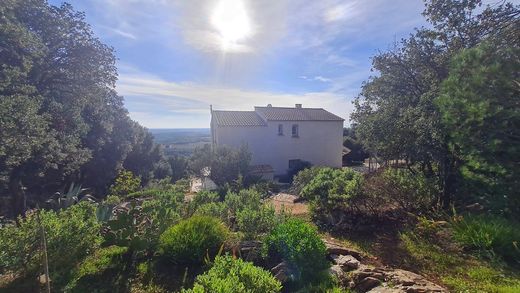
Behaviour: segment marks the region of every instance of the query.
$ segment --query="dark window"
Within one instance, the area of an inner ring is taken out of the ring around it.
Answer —
[[[299,125],[295,124],[293,125],[292,126],[292,136],[294,137],[298,137],[299,135],[299,131],[298,126]]]
[[[283,135],[283,124],[279,124],[278,127],[278,135]]]

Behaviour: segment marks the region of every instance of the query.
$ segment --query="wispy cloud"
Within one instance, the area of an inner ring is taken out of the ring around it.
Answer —
[[[120,94],[124,95],[132,117],[148,127],[174,127],[168,125],[167,120],[154,119],[150,120],[153,115],[157,117],[169,117],[175,114],[182,114],[175,117],[175,126],[182,125],[193,127],[206,127],[209,115],[209,104],[216,109],[251,110],[254,106],[272,104],[276,106],[294,106],[294,104],[300,103],[307,107],[319,107],[324,108],[347,119],[352,109],[352,105],[345,100],[345,96],[331,92],[311,92],[291,93],[247,90],[239,88],[189,82],[174,82],[165,80],[153,75],[136,71],[122,73],[117,84],[117,89]],[[193,116],[182,116],[186,114],[194,114],[199,115],[200,121],[194,121]],[[147,111],[143,111],[142,103],[151,108]]]

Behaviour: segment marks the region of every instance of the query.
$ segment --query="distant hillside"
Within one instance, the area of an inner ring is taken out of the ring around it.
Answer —
[[[193,129],[186,128],[181,129],[175,128],[177,129],[148,129],[153,135],[156,143],[164,145],[166,155],[176,155],[189,156],[197,146],[201,146],[211,142],[210,129],[208,128],[191,128]]]

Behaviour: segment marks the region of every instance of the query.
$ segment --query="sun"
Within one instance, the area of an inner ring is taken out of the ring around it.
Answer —
[[[223,50],[227,49],[249,37],[252,33],[250,20],[243,2],[240,0],[221,0],[217,5],[211,16],[211,23],[218,33],[221,39],[220,40]]]

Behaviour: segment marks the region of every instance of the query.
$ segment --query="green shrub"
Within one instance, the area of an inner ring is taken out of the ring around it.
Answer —
[[[304,169],[299,172],[294,176],[292,186],[291,188],[293,192],[299,195],[300,195],[303,189],[318,173],[322,168],[323,167],[312,167],[310,168]]]
[[[248,240],[255,239],[261,234],[269,232],[274,226],[276,222],[277,218],[275,212],[274,207],[265,205],[259,208],[261,209],[255,210],[248,208],[238,211],[236,216],[238,229],[244,233],[244,238]]]
[[[160,237],[159,245],[161,253],[176,263],[188,265],[197,265],[202,263],[206,255],[214,256],[226,240],[229,235],[229,230],[220,220],[212,217],[202,216],[195,216],[184,220],[166,230]]]
[[[269,257],[286,261],[293,274],[294,281],[311,280],[320,274],[318,273],[329,267],[329,263],[326,260],[326,249],[325,245],[318,235],[316,228],[298,219],[290,219],[285,222],[276,226],[267,237],[264,243],[263,251],[263,255]]]
[[[204,216],[208,216],[218,218],[222,220],[223,222],[227,223],[228,221],[228,217],[227,208],[223,202],[209,202],[211,203],[206,203],[199,206],[195,212],[194,215]]]
[[[239,194],[230,192],[231,193],[226,194],[224,202],[227,207],[232,215],[236,215],[237,212],[246,208],[249,208],[255,210],[259,210],[262,205],[261,194],[254,190],[247,189],[243,190],[240,190]]]
[[[486,215],[472,216],[474,215],[468,215],[459,220],[453,222],[454,239],[466,247],[481,252],[499,256],[509,262],[520,262],[520,226],[517,222],[509,221],[501,217]]]
[[[91,252],[98,248],[102,240],[100,233],[100,225],[96,220],[94,204],[86,202],[81,202],[59,212],[49,211],[40,211],[41,223],[46,233],[48,259],[49,263],[50,277],[53,282],[53,287],[59,289],[67,282],[72,268]],[[36,213],[27,213],[26,218],[20,218],[18,225],[9,225],[0,229],[0,261],[2,265],[0,269],[21,272],[32,279],[41,267],[42,252],[40,248],[41,238]]]
[[[115,195],[110,195],[106,197],[106,198],[103,202],[104,204],[117,205],[121,203],[122,202],[121,198]]]
[[[110,187],[109,192],[111,195],[124,196],[137,191],[141,188],[141,178],[137,177],[130,171],[125,170],[121,170],[115,179],[115,181]]]
[[[78,267],[75,271],[72,280],[66,287],[65,292],[120,292],[127,284],[127,278],[123,276],[125,269],[126,262],[125,255],[128,250],[126,247],[110,246],[105,248],[101,248],[92,255],[88,256]]]
[[[340,222],[344,217],[349,215],[352,208],[351,202],[361,196],[361,192],[362,176],[351,169],[341,169],[323,168],[318,171],[316,175],[302,190],[301,195],[311,202],[311,213],[314,219],[329,225],[335,225]]]
[[[182,291],[185,292],[223,292],[227,293],[258,292],[266,293],[275,292],[280,292],[282,288],[280,282],[273,277],[269,272],[261,268],[255,266],[251,263],[226,255],[216,257],[214,264],[208,272],[198,276],[193,289]]]

